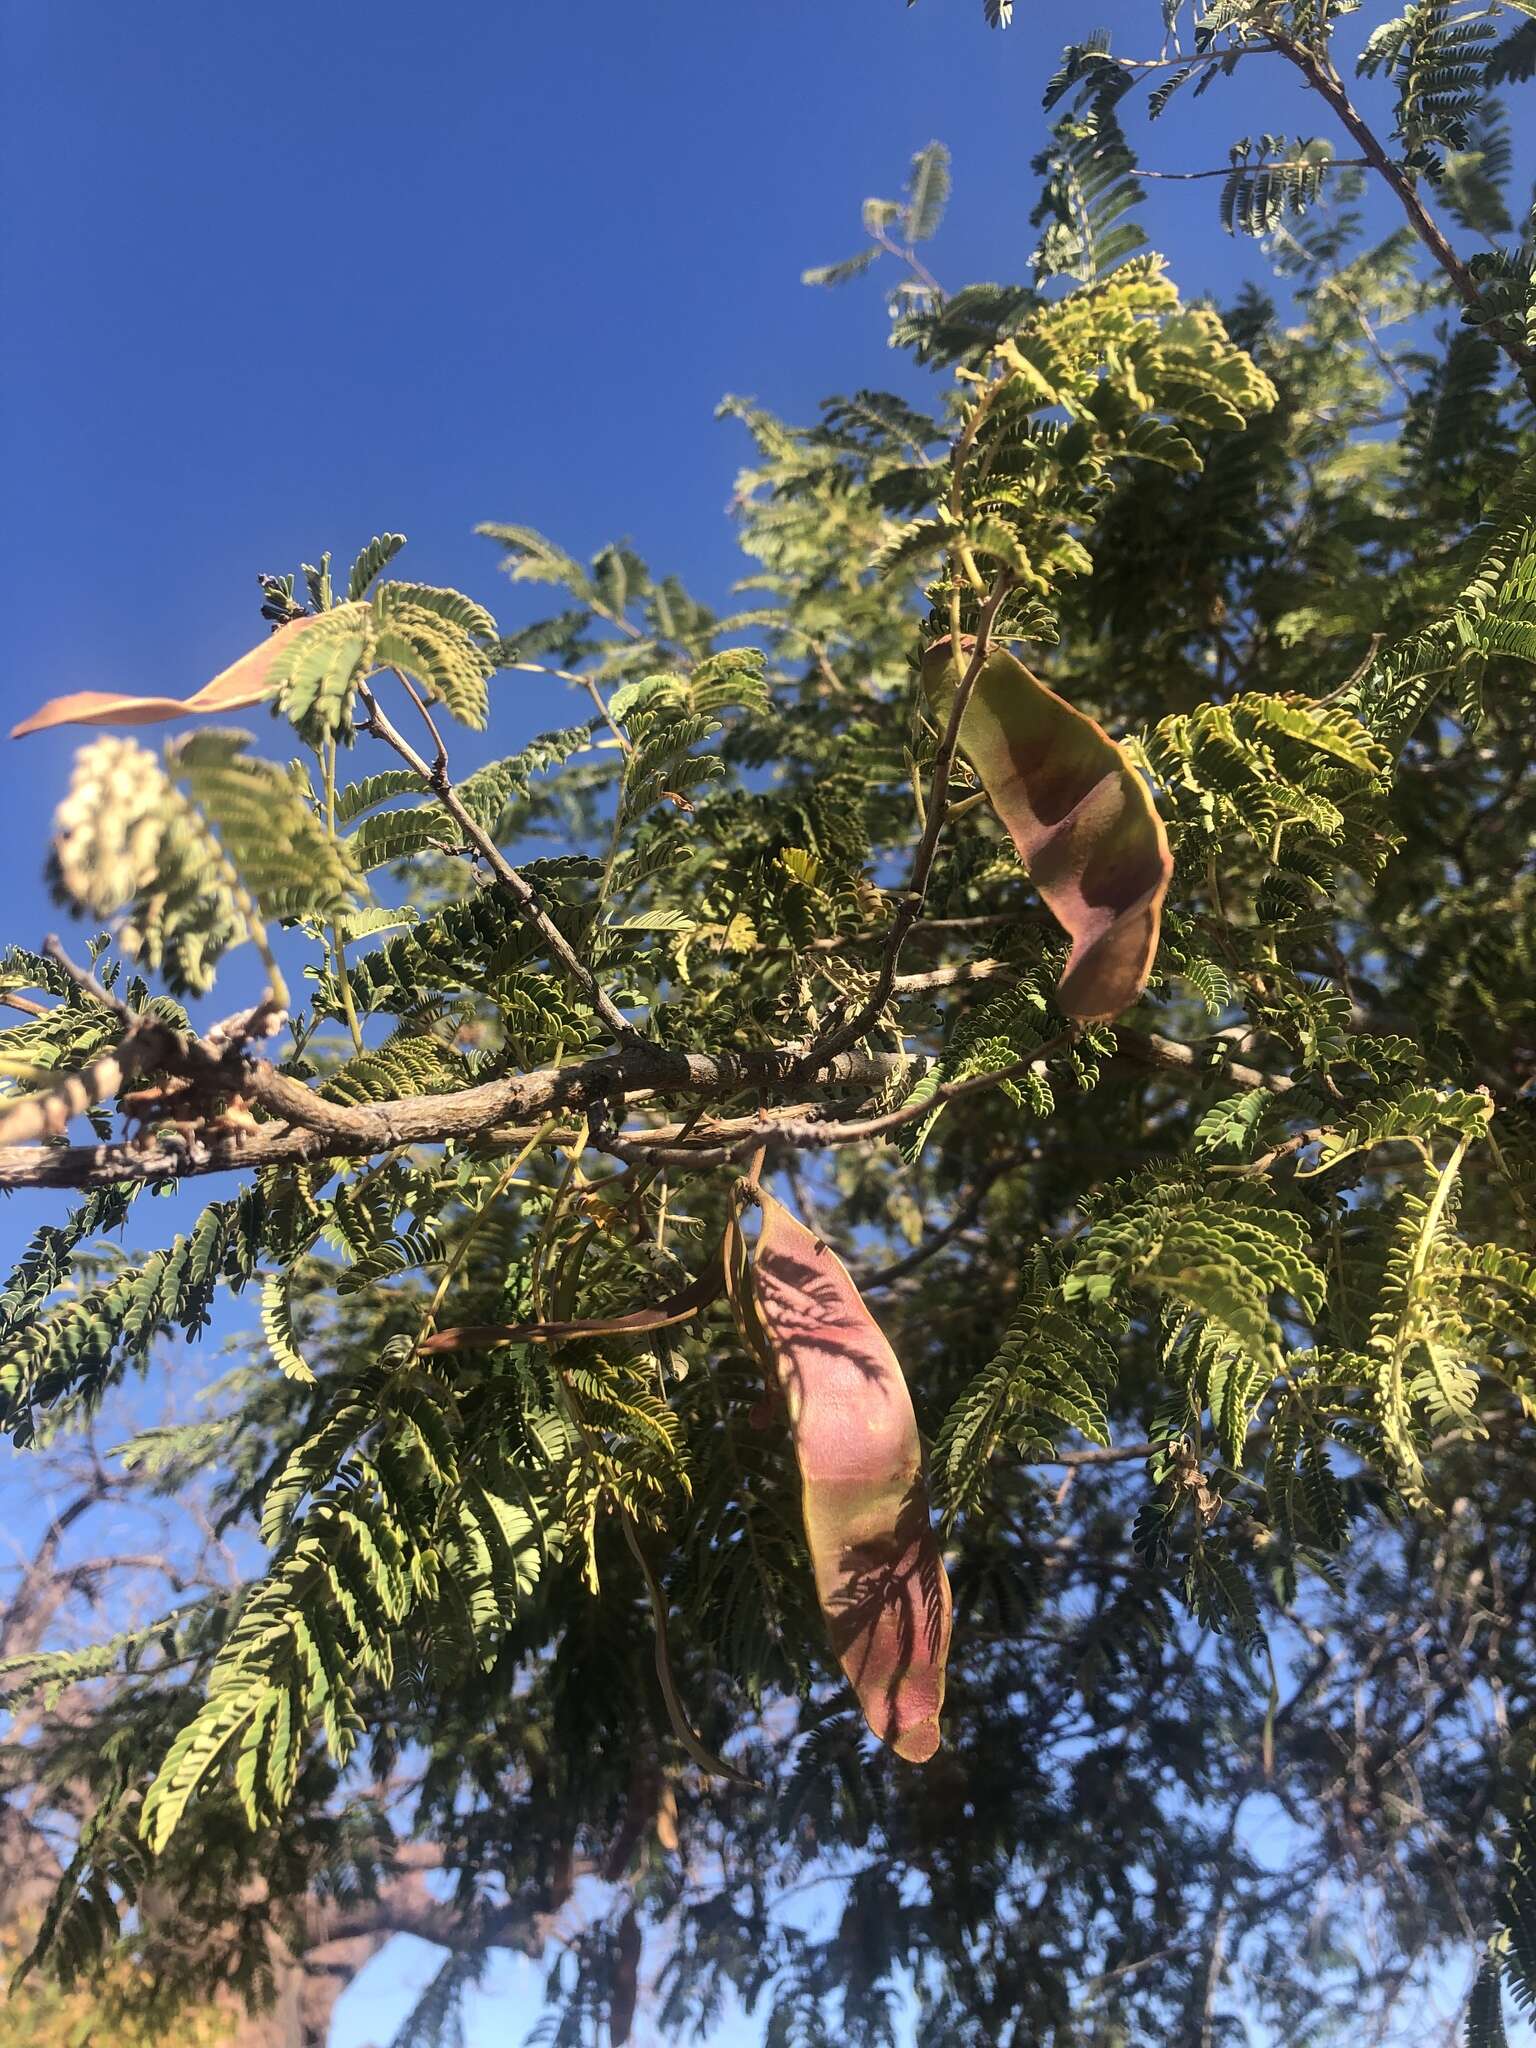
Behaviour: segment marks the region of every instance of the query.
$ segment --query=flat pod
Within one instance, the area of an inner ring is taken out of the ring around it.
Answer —
[[[54,698],[11,729],[12,738],[63,725],[144,724],[241,708],[260,702],[271,693],[270,677],[280,654],[286,656],[294,640],[332,614],[321,613],[288,622],[186,699],[143,697],[99,691],[82,691]]]
[[[951,1626],[951,1592],[931,1520],[912,1401],[898,1361],[838,1257],[772,1197],[755,1189],[763,1220],[751,1261],[756,1308],[786,1403],[802,1482],[804,1521],[819,1599],[835,1651],[874,1733],[906,1761],[925,1762],[937,1751]]]
[[[1007,649],[988,651],[961,720],[958,742],[1019,853],[1041,898],[1073,942],[1056,998],[1064,1014],[1088,1022],[1111,1019],[1130,1007],[1144,990],[1156,954],[1162,906],[1173,868],[1165,831],[1146,784],[1104,729],[1036,679]],[[946,718],[962,673],[945,638],[927,649],[922,681],[936,716]]]

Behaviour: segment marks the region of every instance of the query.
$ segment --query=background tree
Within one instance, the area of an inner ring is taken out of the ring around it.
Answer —
[[[1415,5],[1403,17],[1217,0],[1156,54],[1075,46],[1049,87],[1032,279],[946,290],[927,265],[948,185],[942,148],[918,156],[903,201],[866,204],[869,246],[823,281],[881,266],[911,377],[829,403],[810,429],[732,401],[758,451],[737,492],[748,607],[720,617],[616,544],[583,565],[527,526],[486,527],[513,581],[554,586],[559,609],[507,638],[475,599],[396,579],[397,535],[265,587],[272,637],[190,700],[62,699],[30,722],[182,719],[268,701],[285,729],[270,761],[223,730],[91,742],[60,809],[53,876],[111,940],[10,954],[0,1181],[82,1191],[71,1222],[41,1230],[4,1291],[0,1388],[17,1442],[58,1444],[227,1288],[260,1293],[262,1329],[195,1422],[142,1428],[106,1469],[168,1499],[203,1500],[239,1571],[86,1648],[25,1634],[9,1666],[8,1827],[41,1828],[62,1853],[36,1956],[66,1982],[108,1970],[122,2011],[250,1997],[280,2041],[320,2040],[333,1987],[394,1927],[429,1932],[448,1958],[400,2041],[451,2040],[458,1997],[498,1944],[551,1950],[549,2039],[627,2038],[640,1988],[664,2037],[707,2036],[731,1994],[764,2011],[770,2040],[1024,2042],[1420,2040],[1445,1967],[1480,1961],[1468,2039],[1500,2041],[1499,1978],[1536,1986],[1529,1906],[1530,1496],[1532,798],[1526,770],[1536,624],[1533,219],[1517,192],[1511,107],[1536,69],[1530,8]],[[903,1363],[923,1430],[955,1614],[941,1750],[919,1769],[873,1745],[817,1612],[803,1408],[773,1398],[786,1350],[759,1272],[754,1312],[742,1175],[844,1255]],[[1309,95],[1318,135],[1248,137],[1210,177],[1225,227],[1267,239],[1279,300],[1182,301],[1146,245],[1128,120],[1213,88],[1256,103],[1278,73]],[[534,662],[571,678],[582,722],[456,779],[449,724],[485,725],[496,671]],[[1073,748],[1041,681],[1099,725],[1085,835],[1063,861],[1050,773]],[[155,1237],[144,1190],[222,1176],[214,1201],[168,1244],[130,1256],[111,1241]],[[239,943],[263,962],[265,993],[222,1023],[189,1014]],[[1130,767],[1151,787],[1173,863],[1129,837]],[[987,709],[1041,721],[1008,760],[982,742]],[[1104,942],[1115,974],[1081,995],[1085,949]]]

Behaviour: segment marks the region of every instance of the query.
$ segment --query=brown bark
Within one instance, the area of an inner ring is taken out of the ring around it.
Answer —
[[[685,1054],[647,1045],[584,1063],[500,1080],[446,1095],[429,1095],[356,1107],[330,1102],[262,1061],[251,1061],[238,1077],[240,1093],[282,1119],[246,1134],[188,1148],[160,1142],[66,1147],[0,1146],[0,1185],[77,1187],[252,1169],[278,1163],[365,1156],[402,1145],[484,1136],[497,1126],[586,1109],[640,1092],[719,1099],[784,1079],[796,1055],[775,1049],[718,1055]],[[900,1064],[896,1056],[845,1054],[822,1062],[820,1078],[828,1084],[880,1086]]]
[[[642,1044],[592,1061],[499,1080],[457,1092],[361,1106],[332,1103],[262,1061],[249,1061],[237,1077],[241,1094],[281,1119],[247,1133],[174,1146],[161,1140],[88,1146],[0,1145],[0,1187],[90,1187],[121,1182],[193,1177],[281,1164],[364,1157],[402,1146],[470,1137],[496,1145],[539,1140],[541,1117],[649,1102],[652,1097],[719,1100],[784,1083],[807,1057],[791,1048],[768,1048],[718,1055],[687,1054]],[[1135,1064],[1215,1077],[1280,1093],[1294,1085],[1287,1075],[1261,1072],[1228,1059],[1222,1047],[1189,1045],[1121,1027],[1116,1033],[1118,1054]],[[839,1052],[820,1055],[814,1064],[819,1085],[879,1088],[903,1065],[903,1055]],[[761,1135],[791,1144],[826,1144],[833,1123],[811,1124],[769,1112]],[[605,1140],[605,1150],[643,1149],[653,1158],[664,1158],[668,1133],[636,1129]],[[701,1167],[718,1162],[704,1127],[690,1162]],[[549,1130],[542,1141],[569,1144],[572,1131]],[[744,1150],[740,1142],[728,1150],[733,1159]]]
[[[227,2048],[326,2048],[336,2004],[363,1968],[387,1943],[391,1936],[382,1933],[331,1946],[320,1955],[274,1960],[278,1994],[273,2006],[260,2014],[240,2014]]]
[[[400,1845],[374,1899],[310,1899],[292,1946],[273,1927],[267,1939],[276,1997],[270,2009],[253,2015],[220,1996],[228,2016],[228,2048],[326,2048],[336,2004],[361,1970],[399,1933],[410,1933],[444,1949],[510,1947],[536,1956],[543,1948],[549,1917],[514,1906],[474,1915],[435,1894],[427,1880],[442,1867],[441,1851],[428,1841]],[[20,1658],[43,1648],[68,1603],[85,1583],[120,1563],[165,1569],[159,1558],[65,1562],[60,1555],[68,1532],[114,1491],[109,1478],[87,1478],[77,1495],[58,1511],[0,1603],[0,1654]],[[27,1781],[25,1750],[13,1744],[24,1724],[13,1721],[8,1765],[0,1775],[0,1929],[29,1943],[62,1876],[59,1858],[31,1809],[37,1794]],[[175,1933],[173,1904],[150,1885],[138,1895],[138,1910],[152,1937],[156,1916],[167,1915],[167,1933]],[[84,1694],[68,1693],[47,1710],[53,1719],[85,1711]],[[77,1820],[90,1810],[90,1794],[84,1785],[71,1789],[67,1803]],[[292,1915],[285,1912],[285,1930],[292,1932]]]
[[[241,2014],[228,2048],[326,2048],[335,2005],[359,1973],[397,1934],[409,1933],[442,1948],[512,1948],[535,1957],[542,1952],[551,1916],[529,1914],[510,1906],[483,1916],[469,1916],[452,1901],[439,1898],[428,1889],[423,1873],[441,1863],[430,1844],[406,1844],[400,1854],[401,1871],[381,1885],[377,1899],[313,1903],[301,1951],[295,1954],[274,1940],[273,1967],[279,1993],[271,2009],[256,2015]]]

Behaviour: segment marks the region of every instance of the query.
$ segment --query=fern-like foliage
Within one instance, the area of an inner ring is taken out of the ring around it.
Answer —
[[[175,744],[162,762],[132,741],[101,740],[81,751],[70,791],[56,818],[53,875],[63,898],[98,918],[125,909],[123,951],[165,974],[172,987],[189,993],[207,990],[223,952],[251,938],[265,944],[264,920],[307,913],[324,917],[343,907],[360,889],[357,872],[338,844],[324,833],[294,779],[273,764],[248,755],[244,736],[206,732]]]
[[[1503,2020],[1501,1974],[1497,1961],[1490,1957],[1480,1965],[1469,2000],[1465,2034],[1465,2048],[1507,2048],[1507,2036]]]
[[[1257,236],[1269,234],[1288,218],[1304,214],[1320,199],[1333,161],[1332,148],[1316,138],[1296,138],[1266,134],[1253,141],[1247,137],[1232,146],[1233,170],[1221,189],[1221,218],[1227,230]]]
[[[1287,1301],[1307,1316],[1321,1307],[1322,1277],[1307,1253],[1306,1221],[1258,1193],[1232,1186],[1199,1188],[1184,1180],[1132,1181],[1104,1201],[1063,1285],[1067,1300],[1110,1301],[1124,1287],[1147,1289],[1182,1309],[1196,1314],[1253,1359],[1278,1365],[1282,1338],[1279,1316]]]
[[[1520,469],[1505,485],[1461,547],[1456,559],[1460,573],[1443,616],[1379,656],[1358,686],[1360,717],[1388,745],[1401,746],[1443,694],[1479,683],[1490,656],[1536,664],[1536,622],[1532,616],[1532,594],[1536,587],[1536,467]]]
[[[1133,83],[1130,74],[1108,56],[1108,38],[1104,37],[1070,50],[1065,64],[1046,92],[1047,107],[1076,86],[1074,111],[1056,125],[1051,146],[1036,158],[1032,168],[1044,182],[1032,222],[1044,229],[1033,258],[1037,278],[1070,277],[1084,284],[1098,284],[1146,245],[1145,232],[1130,216],[1142,198],[1134,159],[1117,115],[1117,104]]]
[[[1060,1438],[1072,1432],[1100,1446],[1109,1443],[1106,1397],[1115,1375],[1114,1353],[1103,1332],[1088,1326],[1067,1307],[1068,1299],[1046,1262],[1038,1259],[1021,1286],[1018,1306],[998,1352],[969,1385],[947,1415],[935,1446],[935,1472],[949,1519],[978,1510],[985,1496],[989,1463],[1000,1450],[1022,1458],[1049,1457]]]
[[[722,611],[618,539],[579,555],[521,520],[485,527],[520,609],[507,631],[468,593],[395,579],[400,535],[262,581],[265,640],[213,692],[262,704],[269,749],[221,731],[86,746],[58,824],[56,888],[105,932],[0,957],[0,1177],[78,1191],[30,1232],[0,1295],[0,1414],[28,1455],[96,1429],[79,1516],[194,1506],[174,1585],[60,1518],[7,1610],[0,1815],[62,1853],[37,1963],[99,1981],[121,1967],[166,2038],[186,2000],[289,1997],[319,1930],[379,1925],[400,1899],[453,1943],[402,2039],[447,2041],[488,1947],[550,1945],[550,2039],[622,2035],[642,1995],[658,2038],[712,2034],[737,1999],[775,2042],[1132,2040],[1171,2047],[1242,2024],[1294,2041],[1372,2030],[1487,1930],[1468,2037],[1501,2040],[1500,1988],[1531,1979],[1526,1817],[1502,1879],[1488,1842],[1527,1776],[1536,1162],[1533,441],[1523,381],[1536,304],[1506,87],[1531,57],[1523,15],[1425,0],[1383,26],[1340,0],[1217,0],[1166,14],[1167,46],[1124,55],[1080,34],[1048,87],[1033,263],[995,283],[951,278],[948,153],[931,143],[826,283],[880,268],[901,374],[866,373],[801,425],[743,399],[722,408],[745,452],[731,507],[747,570]],[[954,1620],[939,1758],[897,1770],[861,1732],[820,1608],[795,1441],[736,1255],[750,1170],[840,1251],[903,1367],[940,1511]],[[934,640],[985,632],[1105,732],[1147,788],[1174,860],[1155,959],[1134,1010],[1088,1027],[1061,1016],[1052,859],[1113,898],[1076,815],[1028,873],[961,744],[951,757],[917,673]],[[1149,245],[1173,172],[1277,272],[1268,296],[1195,257],[1182,294]],[[1180,153],[1224,95],[1248,95],[1246,137],[1208,161]],[[575,700],[538,735],[503,667]],[[240,942],[260,948],[270,1000],[216,979]],[[1260,1806],[1287,1815],[1285,1886],[1258,1834]],[[157,1405],[190,1348],[200,1398]],[[1256,97],[1277,76],[1308,95],[1285,114]],[[485,765],[454,733],[496,722]],[[1142,171],[1141,108],[1168,163]]]
[[[1471,144],[1470,124],[1482,101],[1490,46],[1498,34],[1490,21],[1470,15],[1451,0],[1416,0],[1402,14],[1372,32],[1358,62],[1362,75],[1386,74],[1397,85],[1396,131],[1410,160],[1437,168],[1433,152],[1438,148],[1465,149]]]

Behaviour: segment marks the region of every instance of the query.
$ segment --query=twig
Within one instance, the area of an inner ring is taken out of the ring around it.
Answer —
[[[1274,27],[1266,30],[1266,44],[1291,63],[1334,112],[1362,152],[1366,165],[1378,171],[1396,196],[1417,236],[1443,271],[1466,306],[1486,319],[1489,306],[1473,275],[1455,251],[1401,167],[1395,162],[1352,102],[1341,77],[1330,59]],[[1536,383],[1536,351],[1509,333],[1501,323],[1490,323],[1492,334],[1507,357],[1529,382]]]
[[[709,1775],[745,1787],[757,1789],[757,1781],[708,1750],[693,1727],[675,1683],[669,1655],[667,1629],[667,1603],[658,1582],[640,1544],[631,1515],[622,1500],[615,1493],[614,1500],[626,1542],[643,1578],[652,1612],[655,1635],[655,1670],[674,1734],[691,1759]]]
[[[446,745],[426,702],[417,690],[404,670],[396,667],[389,670],[405,690],[426,725],[434,745],[434,756],[431,772],[433,779],[446,779],[448,757]]]
[[[551,959],[591,1005],[596,1014],[622,1044],[638,1038],[636,1027],[619,1011],[537,901],[535,891],[468,812],[448,776],[445,750],[437,737],[438,756],[430,766],[390,722],[366,683],[358,691],[368,713],[367,727],[395,751],[421,777],[490,868],[497,881],[513,899],[522,918],[540,935]],[[427,717],[435,736],[437,729]],[[410,694],[420,704],[413,689]]]
[[[1118,1446],[1096,1446],[1080,1451],[1061,1452],[1028,1462],[1072,1469],[1144,1460],[1152,1456],[1162,1447],[1144,1442]]]
[[[585,688],[604,722],[612,733],[620,749],[627,755],[633,753],[633,744],[620,723],[613,718],[594,676],[565,670],[545,664],[526,661],[511,661],[502,665],[509,670],[542,674]]]
[[[54,963],[78,989],[97,1003],[113,1012],[128,1029],[137,1031],[141,1022],[140,1014],[136,1012],[121,998],[113,994],[88,970],[71,959],[56,934],[49,934],[44,940],[42,949],[44,956]]]
[[[902,1258],[872,1273],[856,1276],[861,1294],[883,1289],[916,1270],[951,1244],[976,1221],[991,1188],[1002,1175],[1023,1162],[1021,1157],[1012,1157],[990,1163],[976,1178],[971,1187],[958,1202],[948,1222]]]
[[[971,658],[959,682],[934,762],[926,822],[913,862],[908,888],[897,906],[874,985],[857,1012],[808,1048],[803,1071],[812,1072],[818,1059],[856,1044],[876,1021],[890,998],[902,947],[913,926],[920,920],[948,808],[948,785],[963,716],[988,655],[992,625],[1011,585],[1005,574],[994,586],[980,612]],[[957,660],[961,649],[956,645],[951,651]]]
[[[1319,1127],[1308,1127],[1250,1161],[1239,1164],[1214,1166],[1208,1169],[1211,1177],[1259,1178],[1274,1166],[1327,1135],[1326,1131]]]
[[[949,933],[993,929],[1052,922],[1049,913],[1034,905],[1022,905],[1016,908],[997,912],[945,918],[926,918],[909,933],[908,944],[938,939]],[[839,952],[883,942],[888,936],[887,925],[813,939],[803,946],[763,949],[800,953]]]
[[[1319,287],[1319,297],[1336,294],[1348,305],[1379,367],[1406,401],[1411,399],[1411,387],[1383,344],[1361,298],[1340,274],[1324,280]],[[1287,244],[1304,260],[1308,260],[1308,253],[1298,237],[1282,223],[1278,223],[1272,232],[1276,240]],[[1372,658],[1384,635],[1372,635]],[[1319,702],[1329,702],[1326,697]]]
[[[1265,171],[1328,170],[1343,168],[1371,168],[1371,160],[1363,157],[1358,159],[1340,158],[1299,159],[1288,161],[1263,161],[1253,166],[1233,165],[1194,171],[1157,171],[1138,166],[1134,175],[1139,179],[1162,181],[1193,181],[1220,178],[1230,178],[1247,168],[1261,169]]]
[[[1021,964],[991,957],[956,963],[914,974],[894,976],[891,993],[899,995],[914,994],[976,982],[994,980],[1017,981],[1021,971]]]
[[[1211,2048],[1214,2036],[1215,2003],[1220,1984],[1225,1954],[1225,1935],[1229,1906],[1223,1897],[1216,1905],[1212,1921],[1212,1932],[1206,1968],[1201,2019],[1200,2048]]]
[[[730,1144],[695,1150],[655,1148],[651,1157],[699,1166],[731,1164],[755,1149],[758,1144],[786,1144],[805,1149],[827,1149],[881,1137],[951,1101],[987,1091],[1043,1065],[1048,1055],[1073,1041],[1078,1031],[1071,1027],[1023,1057],[993,1071],[941,1085],[930,1094],[885,1113],[864,1119],[837,1120],[763,1117],[754,1132]],[[602,1146],[625,1158],[630,1139],[609,1138]]]
[[[882,229],[873,229],[872,238],[880,248],[908,265],[921,285],[937,299],[943,300],[944,292],[937,280],[917,256],[913,247],[908,244],[898,244]]]

